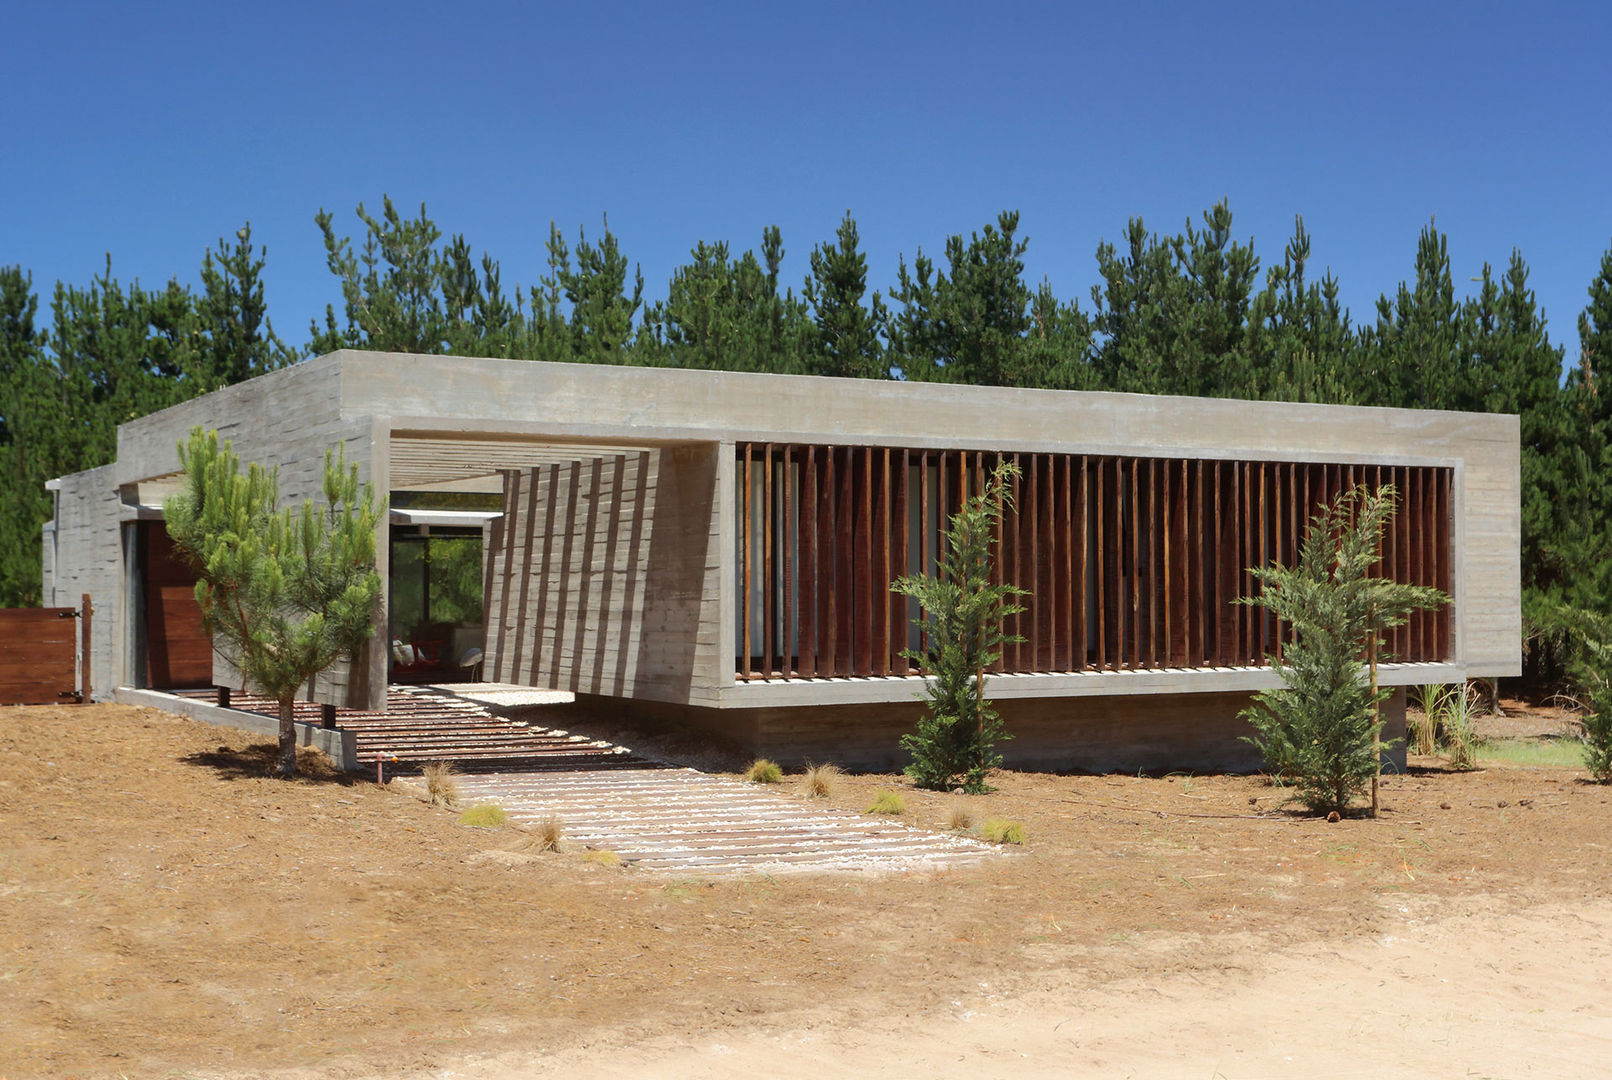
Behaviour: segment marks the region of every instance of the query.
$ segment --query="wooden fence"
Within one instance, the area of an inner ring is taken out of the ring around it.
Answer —
[[[0,609],[0,705],[55,704],[87,702],[90,698],[92,604],[88,593],[82,597],[82,608]]]

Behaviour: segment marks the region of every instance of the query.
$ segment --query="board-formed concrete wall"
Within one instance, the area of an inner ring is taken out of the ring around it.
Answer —
[[[126,606],[123,564],[125,553],[122,539],[121,502],[112,465],[62,477],[58,494],[54,545],[48,532],[43,569],[43,607],[78,607],[85,593],[92,597],[92,696],[98,700],[108,699],[122,680],[126,644],[123,632]]]
[[[342,444],[348,464],[357,466],[361,480],[373,482],[380,498],[386,495],[385,427],[367,416],[352,416],[341,408],[341,365],[330,360],[315,360],[237,384],[122,425],[118,432],[118,458],[112,468],[119,484],[131,484],[172,474],[179,469],[177,446],[198,426],[219,431],[221,439],[230,441],[242,462],[277,467],[281,505],[294,505],[306,499],[321,500],[325,452]],[[380,708],[384,702],[386,662],[383,629],[379,645],[367,648],[354,664],[339,664],[321,677],[312,695],[314,700],[360,708]],[[215,682],[239,689],[240,674],[220,658],[215,660]],[[377,568],[384,582],[388,570],[385,515],[377,532]],[[377,625],[386,626],[384,589]]]
[[[714,596],[720,571],[712,525],[716,486],[715,447],[682,446],[543,466],[509,473],[505,515],[489,557],[485,677],[491,680],[570,690],[590,694],[689,703],[714,703],[723,672]]]

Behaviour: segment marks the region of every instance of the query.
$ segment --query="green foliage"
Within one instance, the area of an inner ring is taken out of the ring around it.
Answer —
[[[897,792],[882,790],[876,793],[866,812],[870,814],[893,815],[899,815],[905,813],[906,805],[903,796]]]
[[[1249,741],[1263,752],[1269,770],[1297,784],[1297,797],[1311,810],[1344,812],[1376,775],[1379,765],[1377,706],[1388,692],[1374,689],[1366,670],[1368,652],[1374,656],[1383,631],[1403,623],[1412,611],[1447,601],[1437,589],[1399,584],[1370,574],[1379,558],[1383,526],[1393,510],[1395,495],[1391,486],[1372,493],[1361,487],[1345,492],[1314,516],[1307,527],[1297,566],[1252,569],[1261,591],[1244,601],[1263,606],[1294,627],[1294,639],[1279,656],[1266,657],[1284,687],[1256,694],[1256,703],[1242,713],[1257,733]]]
[[[783,778],[782,768],[774,762],[764,758],[758,758],[745,770],[744,777],[747,781],[760,784],[776,784],[781,782]]]
[[[921,608],[917,622],[925,646],[902,652],[925,672],[927,705],[915,731],[902,737],[901,744],[913,758],[905,771],[919,787],[945,791],[959,785],[969,793],[984,792],[989,771],[1001,763],[994,745],[1010,737],[984,692],[985,673],[999,658],[1002,644],[1022,640],[1003,631],[1004,618],[1024,610],[1016,601],[1026,591],[1014,585],[992,583],[992,536],[999,525],[1004,506],[1011,506],[1018,468],[1006,462],[998,465],[984,490],[971,496],[950,520],[936,576],[904,576],[891,585],[892,591],[915,599]]]
[[[295,774],[295,733],[291,718],[295,695],[305,683],[343,657],[350,657],[369,636],[381,585],[375,566],[376,533],[384,511],[369,485],[359,486],[357,467],[347,467],[344,454],[326,453],[322,506],[306,500],[297,510],[279,508],[277,472],[252,464],[244,474],[230,442],[220,444],[217,434],[197,428],[178,448],[185,486],[164,504],[168,533],[199,576],[196,593],[208,631],[224,641],[229,657],[253,689],[280,702],[281,775]]]
[[[1603,637],[1588,639],[1583,657],[1575,666],[1571,674],[1582,695],[1588,711],[1582,720],[1582,747],[1585,766],[1598,783],[1612,783],[1612,643]]]
[[[1473,717],[1476,710],[1476,689],[1465,683],[1446,685],[1431,685],[1418,688],[1419,702],[1431,730],[1433,747],[1444,751],[1452,767],[1461,770],[1477,768],[1478,742],[1473,725]]]
[[[1023,824],[1014,820],[997,817],[986,818],[980,827],[980,836],[990,843],[1003,844],[1022,845],[1025,838],[1025,830]]]
[[[490,803],[483,803],[472,806],[461,813],[459,820],[461,824],[471,827],[484,828],[498,828],[509,822],[509,814],[502,806]]]

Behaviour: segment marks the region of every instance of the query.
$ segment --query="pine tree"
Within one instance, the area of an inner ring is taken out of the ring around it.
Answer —
[[[371,633],[381,582],[375,568],[376,532],[385,512],[368,483],[360,487],[357,468],[346,466],[345,454],[326,453],[322,506],[306,500],[296,512],[278,507],[277,472],[252,464],[244,475],[230,442],[220,443],[217,434],[198,428],[178,447],[185,486],[164,505],[168,533],[199,576],[196,592],[207,631],[223,639],[231,659],[251,688],[277,700],[279,707],[279,776],[296,775],[294,704],[299,689],[339,659],[352,656]]]
[[[810,254],[810,274],[804,281],[802,296],[810,307],[817,332],[810,353],[809,370],[815,374],[843,377],[888,378],[890,374],[879,335],[886,314],[881,296],[876,290],[866,305],[867,259],[859,248],[859,236],[855,220],[847,210],[836,234],[835,242],[817,245]]]
[[[1411,611],[1448,602],[1438,589],[1400,584],[1370,575],[1380,558],[1383,526],[1393,511],[1395,492],[1390,486],[1373,493],[1362,487],[1345,492],[1313,517],[1306,530],[1297,565],[1252,568],[1261,592],[1243,602],[1260,604],[1293,627],[1294,638],[1279,655],[1266,658],[1284,684],[1280,689],[1260,692],[1242,715],[1256,729],[1249,741],[1262,751],[1269,770],[1296,783],[1300,800],[1311,810],[1345,812],[1353,799],[1375,785],[1381,753],[1379,704],[1388,694],[1376,684],[1376,659],[1384,631],[1403,623]]]
[[[202,292],[196,303],[199,331],[205,340],[199,347],[198,377],[205,390],[217,389],[293,363],[296,353],[279,339],[267,317],[262,274],[266,261],[266,249],[252,249],[250,221],[238,231],[233,246],[220,239],[216,256],[211,247],[205,252],[201,272]]]
[[[1003,633],[1004,619],[1023,610],[1016,600],[1026,591],[1012,584],[992,582],[993,539],[1005,507],[1012,506],[1012,484],[1019,470],[1005,462],[995,469],[983,492],[971,496],[950,520],[936,576],[904,576],[891,585],[892,592],[917,599],[921,612],[916,624],[923,635],[924,648],[903,650],[926,674],[927,707],[914,732],[902,737],[901,744],[913,758],[905,770],[918,786],[934,790],[950,790],[958,781],[969,794],[986,792],[986,775],[1002,761],[994,746],[1009,736],[985,693],[986,672],[1000,657],[1001,645],[1023,639]]]

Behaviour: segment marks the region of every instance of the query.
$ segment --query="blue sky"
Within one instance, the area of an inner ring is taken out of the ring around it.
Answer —
[[[876,287],[893,282],[898,253],[939,252],[946,235],[979,229],[1005,207],[1021,210],[1030,276],[1087,305],[1099,239],[1117,240],[1133,214],[1170,233],[1224,196],[1267,267],[1278,259],[1298,213],[1312,234],[1314,273],[1330,265],[1358,322],[1411,271],[1418,231],[1432,216],[1448,235],[1457,284],[1521,248],[1556,341],[1577,354],[1576,318],[1612,233],[1612,9],[1600,4],[887,4],[262,4],[43,4],[4,0],[7,166],[0,169],[0,261],[30,268],[43,293],[57,280],[87,283],[109,251],[121,279],[194,281],[203,249],[248,221],[268,251],[268,309],[283,337],[301,345],[309,319],[340,298],[312,218],[324,206],[354,235],[353,206],[389,195],[500,259],[505,283],[536,283],[549,223],[595,235],[604,214],[655,296],[697,240],[753,247],[769,223],[783,228],[786,280],[798,286],[811,245],[829,237],[847,208],[857,217]]]

